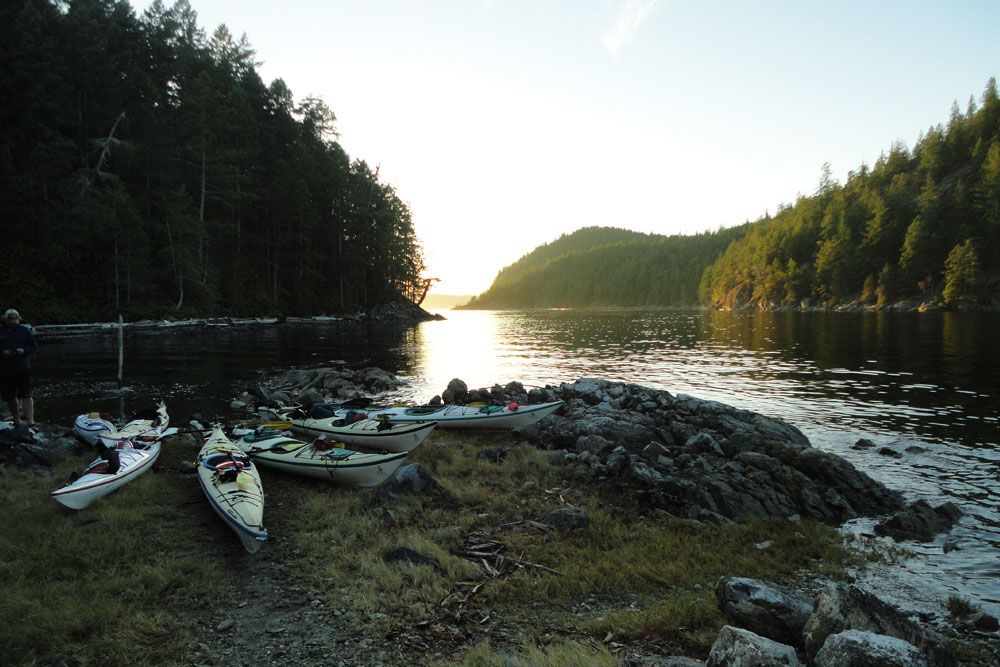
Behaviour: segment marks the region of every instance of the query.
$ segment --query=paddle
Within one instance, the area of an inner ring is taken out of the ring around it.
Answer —
[[[262,428],[268,430],[275,430],[279,431],[293,429],[293,425],[291,421],[272,421],[260,424],[258,428]]]
[[[149,436],[145,434],[134,435],[123,437],[115,437],[115,433],[107,436],[99,436],[99,440],[103,443],[106,441],[118,443],[128,441],[133,441],[145,444],[160,441],[164,439],[183,432],[175,427],[170,427],[151,440],[146,440]]]

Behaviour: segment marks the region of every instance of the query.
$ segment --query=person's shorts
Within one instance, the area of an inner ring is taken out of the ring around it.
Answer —
[[[20,369],[22,370],[9,371],[0,373],[0,397],[4,401],[8,401],[12,400],[16,397],[21,398],[30,398],[32,394],[31,369]]]

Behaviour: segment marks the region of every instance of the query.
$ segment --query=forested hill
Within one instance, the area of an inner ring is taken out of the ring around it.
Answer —
[[[620,229],[597,227],[584,228],[538,248],[500,272],[489,290],[470,301],[464,308],[578,307],[595,306],[687,306],[696,304],[700,279],[706,267],[718,258],[728,245],[746,233],[747,224],[739,227],[691,236],[647,235]]]
[[[351,313],[413,292],[424,265],[407,206],[367,163],[349,157],[337,141],[335,113],[319,98],[297,101],[282,80],[262,82],[254,52],[245,36],[236,40],[223,24],[207,36],[188,0],[181,0],[169,8],[157,1],[139,18],[127,3],[108,0],[7,0],[0,4],[0,227],[3,231],[4,264],[0,277],[3,308],[17,307],[27,321],[38,324],[100,319],[178,316]]]
[[[565,255],[586,251],[603,246],[648,240],[650,235],[623,229],[607,227],[588,227],[569,234],[563,234],[553,242],[541,245],[522,257],[513,264],[503,268],[496,276],[492,288],[514,284],[530,271],[541,268],[546,264]]]
[[[995,79],[989,79],[979,105],[971,98],[964,114],[955,103],[947,126],[931,127],[911,151],[898,142],[872,166],[861,165],[842,186],[831,179],[827,166],[816,194],[780,208],[776,216],[759,221],[743,241],[732,246],[705,274],[701,295],[705,302],[716,306],[765,308],[808,301],[818,305],[857,304],[886,305],[905,300],[951,306],[996,307],[1000,274],[1000,108]]]
[[[777,214],[734,228],[692,236],[663,237],[607,228],[585,228],[533,251],[499,273],[489,290],[470,301],[466,308],[706,305],[723,308],[766,308],[812,306],[889,306],[897,303],[942,305],[946,307],[1000,308],[1000,106],[995,79],[990,79],[978,104],[971,98],[964,113],[955,103],[947,127],[936,125],[920,137],[912,151],[898,141],[872,165],[861,165],[842,186],[831,177],[829,165],[824,165],[817,191],[811,196],[800,196],[794,205],[779,205]]]

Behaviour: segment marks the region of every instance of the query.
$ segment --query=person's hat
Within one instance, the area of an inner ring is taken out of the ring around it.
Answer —
[[[5,312],[3,316],[5,320],[20,320],[19,312],[14,309],[10,309]]]

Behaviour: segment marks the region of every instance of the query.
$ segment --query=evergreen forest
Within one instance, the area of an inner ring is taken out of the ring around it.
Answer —
[[[616,306],[627,307],[689,306],[697,303],[700,278],[705,269],[723,253],[729,244],[743,237],[748,224],[711,233],[668,237],[613,228],[593,227],[583,228],[537,248],[500,272],[486,292],[471,299],[463,308],[586,307]]]
[[[968,308],[997,307],[1000,284],[1000,104],[995,79],[989,79],[979,102],[971,98],[964,112],[954,103],[947,126],[937,125],[922,133],[912,151],[898,141],[871,166],[862,164],[841,184],[832,178],[829,164],[824,165],[815,194],[779,206],[775,215],[765,215],[754,222],[697,235],[665,237],[604,228],[583,229],[538,248],[500,272],[489,290],[470,301],[468,308],[705,305],[718,308],[756,308],[920,305]]]
[[[0,276],[4,308],[15,307],[33,324],[153,317],[301,315],[353,312],[418,293],[423,260],[408,207],[365,161],[350,158],[337,141],[336,116],[322,99],[310,96],[298,102],[281,78],[266,84],[257,72],[256,54],[245,36],[236,39],[223,24],[207,35],[188,0],[166,6],[158,0],[139,17],[125,0],[8,0],[0,4],[0,198],[5,260]]]

